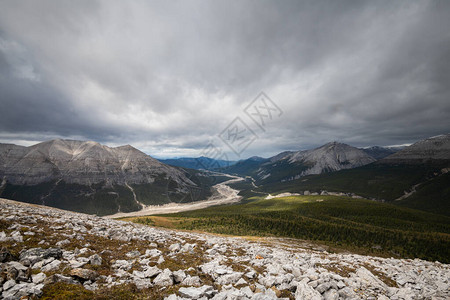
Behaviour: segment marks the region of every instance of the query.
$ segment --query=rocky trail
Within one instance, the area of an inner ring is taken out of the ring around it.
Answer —
[[[225,237],[214,235],[154,228],[137,224],[0,199],[0,261],[1,265],[0,294],[2,299],[27,299],[44,297],[64,299],[68,290],[81,292],[77,298],[114,299],[114,291],[120,289],[122,297],[130,299],[362,299],[450,299],[450,266],[442,263],[419,260],[383,258],[350,254],[335,254],[302,246],[294,240],[284,239],[252,239]]]

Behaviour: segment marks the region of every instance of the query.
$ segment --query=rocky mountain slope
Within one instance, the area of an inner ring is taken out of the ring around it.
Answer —
[[[384,163],[393,164],[399,163],[416,164],[431,163],[450,162],[450,134],[446,134],[433,137],[423,140],[417,142],[410,146],[404,148],[404,149],[381,160],[380,163]]]
[[[26,147],[8,144],[0,144],[0,177],[2,181],[0,188],[0,195],[10,198],[33,203],[42,204],[79,211],[102,214],[123,211],[138,210],[144,205],[165,203],[185,199],[192,189],[199,189],[198,183],[188,178],[184,172],[176,168],[164,164],[129,145],[111,148],[92,141],[85,141],[63,140],[57,139]]]
[[[286,181],[296,179],[308,175],[319,174],[337,171],[345,169],[350,169],[372,163],[376,160],[361,150],[343,143],[332,142],[311,150],[292,152],[284,152],[270,159],[270,161],[262,164],[256,173],[259,180],[266,182],[280,180]]]
[[[446,215],[450,215],[450,134],[446,134],[419,141],[407,147],[374,163],[351,169],[310,176],[305,181],[302,177],[292,181],[286,181],[281,184],[275,182],[265,186],[265,191],[272,193],[277,191],[298,193],[305,190],[317,192],[326,191],[353,193],[372,199],[383,201],[391,201],[396,204]]]
[[[0,144],[0,176],[5,177],[7,181],[13,184],[26,184],[31,185],[54,180],[63,180],[67,183],[89,185],[103,182],[107,185],[120,184],[132,184],[151,183],[158,174],[166,174],[178,182],[184,182],[192,184],[179,170],[170,167],[129,145],[112,148],[92,141],[81,141],[56,139],[28,147]]]
[[[318,174],[329,171],[336,171],[344,169],[349,169],[365,165],[376,161],[374,159],[359,149],[342,143],[335,142],[331,142],[313,150],[297,152],[289,156],[284,158],[289,160],[292,163],[301,162],[308,165],[309,164],[313,166],[301,174],[303,175]]]
[[[187,232],[158,229],[142,225],[107,219],[45,207],[37,206],[0,199],[0,239],[3,247],[0,254],[1,271],[0,282],[0,293],[3,299],[18,299],[24,296],[48,297],[62,299],[88,299],[96,297],[111,298],[119,296],[129,299],[145,298],[154,299],[361,299],[448,299],[450,295],[450,266],[436,262],[373,257],[350,254],[334,254],[299,241],[284,239],[273,239],[250,240]]]

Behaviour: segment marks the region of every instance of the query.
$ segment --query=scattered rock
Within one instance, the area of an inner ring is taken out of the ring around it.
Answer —
[[[40,284],[40,283],[44,282],[44,281],[46,277],[46,276],[43,272],[39,273],[34,275],[32,275],[32,282],[36,284]]]
[[[96,254],[89,256],[89,263],[94,266],[100,266],[102,263],[102,257],[97,254]]]
[[[315,290],[304,281],[302,281],[297,285],[297,289],[295,294],[295,298],[298,299],[321,300],[322,298],[321,294],[317,291]]]
[[[173,276],[172,272],[168,269],[164,269],[153,281],[154,284],[160,286],[169,286],[173,285]]]
[[[78,279],[82,281],[86,281],[89,280],[94,281],[96,280],[98,276],[97,272],[96,272],[92,270],[80,268],[75,268],[77,269],[73,269],[70,271],[70,275],[76,279]]]
[[[61,275],[62,274],[55,274],[48,277],[44,280],[44,285],[51,284],[59,282],[61,282],[69,284],[79,284],[79,282],[75,280],[70,277]]]
[[[169,250],[172,252],[177,252],[181,250],[181,247],[179,243],[174,243],[176,244],[173,244],[169,246]]]
[[[420,260],[403,260],[391,258],[377,258],[352,254],[333,254],[314,246],[304,251],[296,245],[291,248],[289,240],[272,238],[275,242],[262,244],[254,241],[189,232],[165,230],[130,223],[24,204],[18,204],[0,198],[0,219],[11,223],[0,234],[0,240],[14,244],[0,250],[0,299],[39,298],[45,285],[58,282],[82,285],[86,290],[107,289],[119,284],[134,283],[138,289],[154,289],[158,291],[171,291],[170,286],[176,285],[173,289],[179,296],[172,294],[166,299],[277,299],[286,293],[299,299],[371,299],[375,300],[398,299],[450,299],[450,265]],[[42,222],[46,223],[46,238],[38,243],[42,248],[27,248],[29,237],[41,235],[45,230],[39,226]],[[117,249],[109,246],[98,254],[92,236],[118,243]],[[349,272],[343,277],[323,267],[329,265]],[[65,249],[68,240],[72,244],[78,240],[80,249],[71,250]],[[90,270],[91,266],[100,266],[101,273],[110,272],[100,276],[94,271]],[[55,237],[59,237],[58,247],[45,249],[54,243]],[[197,265],[192,259],[194,252],[201,264]],[[173,260],[178,260],[183,268],[176,267]],[[71,270],[68,277],[61,274],[64,270]],[[174,272],[160,266],[174,266]],[[219,292],[205,283],[220,287]],[[385,285],[388,277],[394,287]],[[19,257],[12,256],[16,251],[20,253]],[[46,276],[47,271],[57,274]],[[120,257],[125,248],[127,254]],[[19,242],[22,237],[25,243]]]
[[[176,283],[181,283],[186,277],[186,275],[184,271],[183,270],[179,270],[174,272],[173,273],[174,282]]]
[[[183,288],[185,287],[180,288],[178,294],[182,297],[189,299],[199,299],[203,297],[205,297],[209,298],[213,296],[214,292],[213,286],[209,286],[205,285],[206,286],[199,287],[197,288],[193,287]]]

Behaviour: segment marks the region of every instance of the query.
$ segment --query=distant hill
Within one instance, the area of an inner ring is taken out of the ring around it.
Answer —
[[[313,174],[318,174],[332,172],[344,169],[349,169],[372,163],[376,160],[360,149],[344,144],[336,142],[331,142],[315,149],[303,151],[287,151],[265,160],[246,160],[238,163],[225,170],[227,172],[251,176],[255,178],[258,182],[263,184],[271,182],[287,181]]]
[[[381,160],[380,163],[387,164],[419,164],[428,163],[437,164],[444,163],[444,164],[450,160],[450,133],[429,138],[415,143]]]
[[[422,140],[374,163],[351,169],[341,170],[336,172],[305,176],[291,181],[277,182],[270,182],[259,190],[272,193],[287,192],[301,192],[305,191],[321,193],[323,191],[354,193],[369,198],[388,201],[401,205],[447,215],[450,215],[450,136],[449,134]]]
[[[2,181],[0,188],[0,196],[6,198],[33,203],[47,205],[65,209],[102,215],[139,210],[144,205],[191,201],[196,200],[192,195],[194,191],[198,194],[209,194],[202,189],[200,176],[193,176],[180,169],[166,165],[129,145],[117,147],[110,147],[91,141],[81,141],[57,139],[26,147],[9,144],[0,144],[0,177]]]
[[[375,146],[371,146],[373,147],[361,148],[360,149],[370,156],[376,159],[377,160],[384,158],[399,151],[405,147],[387,147]]]
[[[244,160],[241,160],[232,165],[231,166],[220,169],[220,171],[230,174],[234,174],[244,176],[251,175],[255,173],[260,167],[264,162],[268,161],[267,159],[260,157],[255,156]]]
[[[193,169],[200,170],[202,169],[207,170],[215,170],[220,168],[227,167],[236,163],[235,161],[218,160],[202,156],[197,158],[187,157],[171,159],[159,159],[159,161],[163,163],[168,165],[180,167]]]

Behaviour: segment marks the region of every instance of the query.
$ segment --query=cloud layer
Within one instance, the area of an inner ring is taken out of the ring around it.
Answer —
[[[131,144],[153,155],[161,157],[199,154],[210,141],[226,152],[226,147],[217,136],[235,117],[239,116],[258,134],[258,139],[242,153],[242,157],[257,155],[269,156],[282,150],[309,148],[333,140],[346,142],[356,146],[401,144],[450,131],[450,2],[444,1],[138,1],[11,1],[0,2],[0,141],[26,144],[57,137],[89,139],[112,145]],[[242,111],[258,95],[263,90],[283,111],[282,116],[271,121],[263,133]]]

